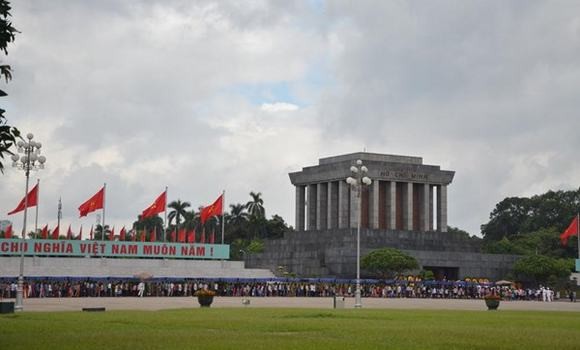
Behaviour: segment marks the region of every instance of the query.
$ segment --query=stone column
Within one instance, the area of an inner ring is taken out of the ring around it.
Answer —
[[[436,187],[438,191],[437,194],[437,230],[441,232],[447,232],[447,185],[440,185]]]
[[[424,232],[428,231],[429,229],[430,216],[429,212],[430,184],[422,184],[421,206],[420,211],[421,215],[420,222],[420,230]]]
[[[308,215],[307,222],[307,230],[316,230],[316,224],[317,202],[317,185],[315,184],[308,185],[307,202],[307,210]]]
[[[358,223],[359,219],[358,197],[358,192],[352,188],[350,188],[350,218],[349,220],[351,229],[352,228],[357,228]]]
[[[316,226],[317,230],[327,230],[327,214],[328,210],[327,205],[327,183],[317,183],[317,199]]]
[[[408,182],[404,183],[403,204],[403,226],[405,230],[413,231],[413,183]]]
[[[333,229],[338,228],[338,182],[329,182],[327,185],[327,229]]]
[[[434,223],[433,213],[434,205],[434,195],[435,187],[432,185],[428,185],[430,186],[429,197],[429,231],[433,231],[434,227],[433,223]]]
[[[342,229],[349,227],[349,222],[350,214],[349,210],[350,206],[349,195],[349,185],[343,180],[338,181],[338,198],[339,196],[338,203],[338,227]]]
[[[379,180],[372,180],[369,190],[370,190],[370,198],[369,213],[370,215],[369,228],[374,229],[379,229],[379,190],[380,186]]]
[[[295,186],[296,194],[296,206],[295,215],[296,213],[295,222],[295,227],[296,231],[304,231],[305,227],[305,186],[298,185]]]
[[[392,181],[388,181],[386,188],[386,199],[387,221],[387,229],[391,230],[395,230],[396,228],[396,182]]]

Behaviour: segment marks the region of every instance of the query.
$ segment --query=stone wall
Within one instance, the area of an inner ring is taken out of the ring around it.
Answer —
[[[415,257],[421,266],[429,266],[459,268],[459,278],[472,277],[486,277],[492,279],[501,279],[507,274],[518,257],[511,255],[481,253],[481,242],[463,236],[442,232],[395,231],[389,230],[361,230],[361,257],[373,250],[388,247],[400,249]],[[356,274],[356,229],[337,229],[320,231],[288,232],[283,239],[266,240],[264,252],[246,257],[247,266],[265,268],[275,271],[281,267],[302,277],[324,277],[353,278]],[[363,270],[362,277],[369,276]]]
[[[154,277],[215,278],[268,278],[274,276],[270,270],[264,269],[246,269],[243,262],[237,261],[186,260],[182,259],[129,259],[107,258],[67,258],[45,257],[25,257],[25,276],[84,277],[132,277],[138,274],[145,273],[150,274]],[[18,275],[20,257],[0,257],[0,277],[14,277]]]

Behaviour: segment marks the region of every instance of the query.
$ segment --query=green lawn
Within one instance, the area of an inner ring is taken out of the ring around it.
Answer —
[[[389,310],[353,310],[271,309],[248,308],[244,309],[221,309],[209,308],[150,312],[146,311],[109,311],[102,313],[65,312],[53,313],[24,313],[0,316],[0,349],[12,350],[19,349],[102,349],[265,349],[269,350],[290,349],[433,349],[580,349],[580,314],[575,312],[457,311]]]

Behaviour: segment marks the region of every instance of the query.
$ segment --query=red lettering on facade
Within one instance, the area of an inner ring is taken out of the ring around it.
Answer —
[[[194,255],[201,256],[205,256],[205,246],[200,246],[202,247],[197,246],[199,247],[196,247],[196,254]]]

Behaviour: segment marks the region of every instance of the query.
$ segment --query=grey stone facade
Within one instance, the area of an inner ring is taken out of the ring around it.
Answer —
[[[369,170],[368,175],[374,183],[365,192],[363,199],[361,224],[363,228],[382,229],[393,229],[413,231],[432,231],[434,226],[440,232],[447,231],[447,187],[455,176],[453,171],[441,170],[439,166],[425,165],[420,157],[412,157],[362,152],[320,159],[317,166],[304,167],[301,171],[289,173],[290,180],[296,188],[296,218],[295,227],[296,231],[333,229],[335,224],[339,228],[357,227],[359,217],[356,193],[350,189],[344,180],[351,175],[350,166],[360,159]],[[436,191],[436,225],[433,224],[433,195]]]
[[[472,239],[443,232],[430,232],[362,229],[361,233],[361,257],[373,250],[385,247],[401,249],[417,259],[421,267],[457,269],[457,278],[475,277],[479,278],[502,279],[508,273],[518,256],[498,254],[482,254],[480,243]],[[356,229],[338,229],[334,230],[291,232],[287,233],[284,238],[265,241],[264,253],[254,254],[246,257],[246,263],[248,267],[268,268],[275,272],[279,266],[302,277],[332,277],[353,279],[356,274]],[[370,277],[363,270],[362,277]]]

